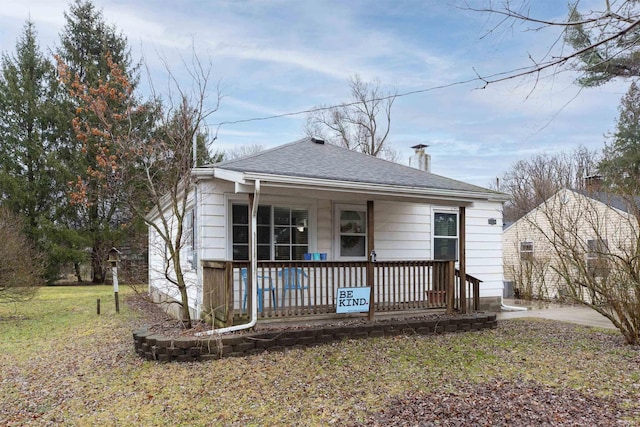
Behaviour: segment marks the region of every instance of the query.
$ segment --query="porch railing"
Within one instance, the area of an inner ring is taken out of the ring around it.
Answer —
[[[477,310],[480,280],[468,275],[462,285],[453,261],[435,261],[418,260],[414,261],[379,261],[375,262],[361,261],[348,262],[340,261],[258,261],[258,315],[263,318],[288,317],[336,313],[337,288],[373,286],[374,312],[387,312],[404,310],[437,308],[462,311]],[[228,324],[234,316],[250,314],[252,298],[248,297],[253,286],[249,263],[240,261],[203,261],[204,270],[204,310],[214,311],[221,324]],[[461,299],[461,286],[465,287],[466,298]]]

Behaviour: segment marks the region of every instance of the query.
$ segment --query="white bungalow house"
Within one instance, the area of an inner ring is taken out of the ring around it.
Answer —
[[[637,216],[633,213],[638,211],[638,198],[629,199],[593,188],[588,190],[578,190],[562,189],[547,200],[504,230],[503,237],[504,271],[505,280],[515,291],[516,296],[550,299],[573,297],[588,301],[595,296],[590,293],[607,283],[619,279],[624,283],[625,265],[633,265],[637,262],[639,234]]]
[[[258,315],[264,318],[322,314],[333,315],[341,311],[338,302],[338,289],[367,287],[371,298],[367,303],[369,312],[447,307],[462,311],[500,307],[503,288],[502,250],[502,204],[506,199],[504,194],[342,148],[314,138],[306,138],[239,159],[193,169],[194,182],[189,199],[191,239],[184,251],[189,287],[189,307],[194,317],[213,312],[227,326],[250,313],[255,295]],[[178,297],[165,278],[165,251],[150,227],[149,242],[149,286],[151,295]],[[354,304],[362,299],[352,298]]]

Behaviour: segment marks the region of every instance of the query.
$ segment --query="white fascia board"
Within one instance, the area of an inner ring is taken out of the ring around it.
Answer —
[[[231,182],[242,184],[247,184],[245,177],[245,173],[243,172],[232,171],[219,168],[214,168],[213,175],[215,178]]]
[[[208,179],[212,179],[214,178],[226,181],[238,183],[242,184],[246,184],[244,176],[244,172],[240,172],[223,169],[221,168],[213,167],[211,168],[196,168],[192,169],[192,176],[197,180]]]
[[[499,201],[507,201],[500,194],[490,193],[473,193],[462,191],[427,188],[404,187],[380,184],[364,183],[340,181],[302,177],[272,175],[251,173],[247,172],[244,176],[245,180],[250,181],[257,179],[261,180],[262,186],[305,189],[310,189],[341,192],[364,192],[368,194],[383,196],[408,197],[436,199],[472,204],[476,201],[482,200]]]
[[[196,178],[196,180],[205,179],[210,179],[214,178],[234,183],[235,193],[254,193],[254,185],[252,181],[247,181],[244,176],[243,172],[232,171],[220,168],[213,168],[205,169],[201,168],[199,169],[194,169],[193,174]]]

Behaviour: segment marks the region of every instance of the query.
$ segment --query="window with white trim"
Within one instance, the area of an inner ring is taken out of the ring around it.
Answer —
[[[305,208],[265,205],[259,205],[257,213],[257,260],[304,260],[304,254],[309,252],[309,210]],[[249,260],[249,228],[250,216],[247,204],[233,204],[231,217],[232,221],[232,234],[233,260]]]
[[[605,255],[608,253],[608,240],[599,238],[597,239],[587,239],[587,247],[586,262],[588,271],[595,277],[606,277],[609,272],[608,263]]]
[[[182,237],[183,243],[182,247],[191,250],[195,249],[194,234],[195,236],[194,230],[195,226],[194,215],[194,210],[190,210],[185,213],[183,218]]]
[[[195,269],[196,267],[195,235],[195,213],[193,209],[186,212],[183,218],[183,226],[182,237],[183,243],[182,247],[186,252],[186,258],[189,265],[191,269]]]
[[[523,261],[533,261],[534,243],[531,241],[523,241],[521,242],[520,243],[520,260]]]
[[[367,259],[367,211],[366,206],[352,205],[337,205],[335,210],[336,216],[336,236],[337,240],[336,249],[336,258],[351,259]]]
[[[434,226],[433,249],[433,256],[434,260],[457,260],[458,250],[458,214],[450,212],[434,212]]]

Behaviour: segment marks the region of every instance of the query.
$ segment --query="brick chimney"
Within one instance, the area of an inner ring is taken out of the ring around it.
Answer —
[[[423,171],[430,172],[431,160],[430,155],[425,152],[425,148],[429,146],[425,144],[419,144],[412,147],[415,151],[414,155],[409,158],[409,166]]]
[[[584,187],[585,191],[592,193],[601,191],[603,182],[601,175],[592,175],[584,177]]]

